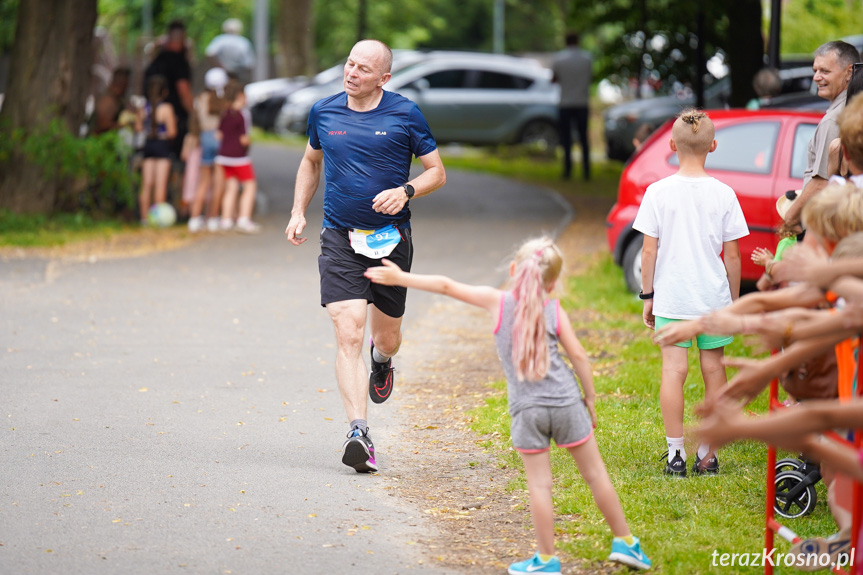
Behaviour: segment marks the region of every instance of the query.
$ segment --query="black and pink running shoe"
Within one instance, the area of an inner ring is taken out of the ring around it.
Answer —
[[[369,378],[369,394],[372,401],[377,404],[382,403],[388,399],[392,393],[394,380],[392,362],[391,358],[384,363],[379,363],[374,360],[374,345],[372,342],[371,349],[371,368]]]
[[[343,445],[343,453],[342,462],[346,465],[353,468],[359,473],[365,473],[378,471],[374,456],[374,446],[369,435],[368,428],[364,431],[358,428],[354,428],[348,434],[347,439]]]

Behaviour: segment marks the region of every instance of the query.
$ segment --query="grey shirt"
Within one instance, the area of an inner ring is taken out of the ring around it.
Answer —
[[[544,378],[538,381],[519,381],[512,356],[513,327],[516,305],[516,301],[512,293],[508,291],[503,294],[501,301],[501,309],[497,327],[494,335],[499,357],[504,371],[507,382],[510,415],[514,416],[522,409],[535,406],[554,407],[568,406],[579,402],[581,398],[581,391],[575,375],[562,358],[558,346],[558,338],[560,305],[558,300],[547,301],[544,307],[544,315],[550,359],[548,372]]]
[[[829,152],[829,145],[832,140],[839,137],[838,117],[845,107],[847,91],[843,91],[831,103],[823,118],[819,123],[813,136],[808,145],[808,151],[807,168],[804,173],[804,189],[815,175],[827,180],[833,175],[828,172]]]
[[[556,79],[560,86],[560,107],[587,107],[589,100],[589,90],[592,78],[592,60],[590,54],[585,50],[575,47],[569,47],[557,53],[551,66]]]

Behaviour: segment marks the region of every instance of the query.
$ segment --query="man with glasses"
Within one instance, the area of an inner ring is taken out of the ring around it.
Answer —
[[[787,211],[785,221],[791,225],[799,223],[801,211],[806,202],[826,186],[831,175],[829,165],[829,154],[830,143],[839,136],[838,117],[845,105],[848,87],[854,64],[859,61],[860,55],[855,47],[843,41],[832,41],[822,45],[816,50],[813,66],[813,81],[816,85],[818,95],[830,101],[830,106],[818,125],[808,148],[808,158],[803,187],[797,199]]]

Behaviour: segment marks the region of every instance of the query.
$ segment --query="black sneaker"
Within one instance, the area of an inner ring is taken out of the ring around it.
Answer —
[[[718,459],[715,454],[702,462],[702,459],[696,454],[695,462],[692,467],[692,472],[698,475],[714,475],[718,474],[719,468]]]
[[[374,360],[374,346],[372,343],[371,348],[371,369],[369,377],[369,394],[372,401],[378,404],[382,403],[388,399],[392,392],[393,388],[393,374],[394,370],[391,358],[384,363],[379,363]]]
[[[374,456],[374,447],[367,428],[364,432],[358,428],[354,428],[347,435],[348,438],[343,445],[343,453],[342,462],[346,465],[353,468],[360,473],[374,472],[378,471]]]
[[[680,454],[680,450],[676,450],[675,455],[669,463],[667,459],[669,452],[665,452],[662,457],[666,461],[666,465],[664,469],[664,474],[682,478],[686,476],[687,473],[686,468],[686,463]]]

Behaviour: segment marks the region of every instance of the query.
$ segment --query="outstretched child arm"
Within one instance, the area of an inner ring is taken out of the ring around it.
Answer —
[[[857,480],[863,480],[863,468],[855,450],[847,446],[821,440],[815,433],[834,428],[853,428],[859,426],[863,418],[863,401],[859,400],[843,403],[833,400],[806,402],[798,406],[768,416],[748,417],[741,412],[739,402],[722,400],[702,411],[704,418],[697,432],[703,441],[717,448],[732,441],[749,438],[758,440],[784,448],[795,450],[801,449],[820,460],[827,460]]]
[[[501,290],[486,286],[474,286],[454,281],[448,277],[440,275],[424,275],[405,272],[396,264],[386,259],[381,259],[383,266],[368,268],[364,275],[374,283],[385,285],[396,285],[445,295],[484,309],[496,317],[500,309]]]
[[[571,362],[574,370],[582,386],[584,402],[591,416],[594,428],[597,422],[595,410],[595,391],[592,374],[592,370],[587,353],[575,334],[568,316],[564,313],[559,313],[559,340]]]
[[[768,263],[772,262],[774,257],[772,252],[764,247],[759,247],[754,249],[751,255],[751,259],[753,263],[762,267],[766,267]]]

